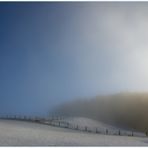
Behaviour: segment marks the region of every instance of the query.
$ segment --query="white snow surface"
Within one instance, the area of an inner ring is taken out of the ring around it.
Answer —
[[[146,137],[137,137],[121,136],[105,135],[90,133],[82,132],[74,130],[56,127],[54,127],[47,125],[22,121],[8,120],[2,120],[1,118],[0,123],[0,146],[148,146],[148,138]]]

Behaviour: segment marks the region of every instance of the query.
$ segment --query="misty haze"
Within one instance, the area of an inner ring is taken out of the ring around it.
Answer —
[[[14,2],[0,2],[0,146],[148,146],[148,66],[148,3],[146,2]]]

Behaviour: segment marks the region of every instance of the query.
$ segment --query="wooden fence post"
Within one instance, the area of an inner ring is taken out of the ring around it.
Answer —
[[[119,130],[118,134],[121,135],[120,130]]]
[[[85,126],[85,131],[87,131],[87,126]]]
[[[133,130],[132,132],[132,137],[133,135]]]
[[[106,129],[106,134],[108,134],[108,129]]]

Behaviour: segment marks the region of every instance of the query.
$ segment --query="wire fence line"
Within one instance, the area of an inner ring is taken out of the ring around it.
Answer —
[[[5,115],[7,116],[1,116],[0,119],[14,120],[21,121],[25,121],[38,123],[48,125],[57,127],[66,128],[73,130],[75,130],[83,132],[99,134],[111,135],[126,136],[132,136],[141,137],[145,137],[147,136],[147,132],[145,133],[140,133],[131,131],[127,131],[119,129],[118,130],[114,129],[107,129],[107,128],[105,129],[97,127],[89,127],[85,125],[79,125],[74,123],[70,123],[66,121],[64,121],[65,117],[59,116],[52,116],[47,118],[37,117],[21,116],[12,115],[14,116]]]

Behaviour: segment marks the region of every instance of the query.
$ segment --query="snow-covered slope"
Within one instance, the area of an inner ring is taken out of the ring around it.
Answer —
[[[88,131],[96,132],[96,130],[101,133],[104,134],[106,134],[106,129],[108,133],[109,134],[118,135],[120,131],[121,136],[122,135],[129,135],[129,136],[133,134],[135,136],[143,136],[144,138],[145,134],[145,133],[138,132],[134,131],[131,129],[120,128],[118,127],[112,126],[108,124],[106,124],[102,122],[87,118],[81,117],[68,117],[62,120],[66,122],[67,122],[73,127],[74,127],[78,126],[80,130],[85,130],[86,126]]]
[[[107,129],[105,128],[110,129],[117,129],[117,128],[110,125],[106,124],[102,122],[87,118],[81,117],[68,117],[70,118],[66,118],[62,121],[65,121],[71,124],[76,125],[80,125],[78,126],[82,127],[86,126],[90,128],[94,128]]]
[[[119,136],[112,136],[97,134],[81,132],[73,130],[55,127],[35,123],[31,123],[22,121],[0,120],[0,146],[148,146],[148,138],[137,137]]]

